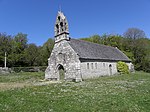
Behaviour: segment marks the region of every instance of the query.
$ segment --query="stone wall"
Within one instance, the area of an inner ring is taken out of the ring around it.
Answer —
[[[6,68],[4,67],[0,67],[0,74],[6,74],[10,73],[11,69],[10,70],[7,66]]]
[[[95,62],[95,61],[93,62],[89,61],[89,63],[87,59],[87,62],[82,62],[81,65],[81,75],[83,76],[80,76],[84,79],[98,77],[108,75],[108,76],[112,75],[117,74],[117,62]],[[135,72],[132,70],[134,70],[133,66],[134,67],[132,63],[125,63],[128,65],[130,72]]]
[[[65,73],[65,80],[81,80],[80,63],[78,55],[76,54],[69,44],[67,40],[63,40],[63,41],[56,43],[55,44],[53,50],[49,59],[48,60],[48,66],[45,72],[45,78],[48,79],[53,79],[58,80],[60,79],[58,67],[60,66],[58,65],[62,65],[64,69]]]
[[[117,73],[116,62],[82,62],[81,65],[81,70],[82,78],[84,79],[97,77],[102,76],[108,75],[112,75]]]
[[[125,63],[128,65],[130,73],[131,72],[135,72],[134,67],[134,66],[131,62],[127,62],[129,63]]]

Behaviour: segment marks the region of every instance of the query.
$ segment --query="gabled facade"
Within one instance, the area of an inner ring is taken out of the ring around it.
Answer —
[[[132,69],[132,64],[128,57],[118,49],[109,46],[101,45],[81,40],[71,39],[69,36],[68,23],[66,18],[63,13],[59,11],[56,19],[55,30],[55,44],[50,57],[48,60],[48,66],[45,72],[45,77],[46,79],[57,80],[70,80],[81,81],[84,79],[97,77],[105,75],[112,75],[117,73],[117,67],[116,65],[118,61],[121,61],[126,62],[129,67],[129,69]]]

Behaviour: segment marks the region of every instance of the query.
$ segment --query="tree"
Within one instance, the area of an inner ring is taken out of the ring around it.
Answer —
[[[136,46],[137,45],[135,48],[136,52],[134,56],[135,58],[135,62],[134,60],[135,66],[135,68],[138,70],[142,70],[148,72],[150,72],[150,43],[149,39],[145,38],[140,38],[142,39],[139,39],[135,42],[137,42]]]
[[[43,46],[39,48],[40,52],[39,50],[40,53],[38,57],[40,58],[38,59],[42,61],[41,65],[46,66],[47,66],[48,60],[47,59],[49,58],[51,53],[54,46],[54,40],[50,38],[43,44]]]
[[[9,61],[10,59],[11,66],[25,66],[26,61],[25,60],[24,51],[27,47],[27,34],[19,33],[18,34],[14,36],[12,44],[12,49],[11,53],[8,57]]]
[[[6,34],[7,33],[0,33],[0,66],[5,66],[3,65],[4,61],[4,56],[5,52],[6,52],[8,56],[11,52],[12,48],[12,42],[13,40],[11,36]],[[8,65],[9,67],[9,64]]]
[[[122,45],[123,41],[122,43],[123,39],[122,36],[118,35],[103,35],[102,38],[102,42],[105,46],[106,45],[119,48],[120,49],[122,49]]]
[[[128,30],[124,33],[124,37],[135,40],[135,39],[144,38],[146,37],[145,32],[143,30],[136,28],[131,28],[127,29]]]
[[[91,38],[91,42],[99,44],[101,43],[101,37],[98,35],[94,35],[89,38]]]
[[[38,60],[39,50],[38,52],[38,47],[34,44],[28,44],[28,47],[25,49],[24,54],[26,62],[27,65],[30,66],[35,66],[39,64],[36,62],[38,62],[37,58]]]
[[[125,39],[126,41],[126,45],[128,48],[130,52],[131,54],[132,52],[132,58],[131,58],[135,66],[135,69],[138,70],[142,70],[146,71],[147,67],[146,63],[149,62],[148,59],[149,58],[146,58],[148,54],[148,49],[147,49],[149,45],[144,31],[140,29],[136,28],[129,28],[124,34]]]
[[[14,42],[16,49],[18,53],[22,52],[26,47],[27,49],[27,42],[28,42],[27,38],[27,34],[19,33],[14,37]]]
[[[94,35],[92,36],[88,37],[90,38],[80,38],[81,40],[85,40],[86,41],[95,43],[100,44],[101,42],[101,37],[98,35]]]

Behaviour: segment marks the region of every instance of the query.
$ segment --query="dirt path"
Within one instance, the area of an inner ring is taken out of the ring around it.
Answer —
[[[62,82],[54,81],[45,81],[41,82],[37,82],[31,83],[24,82],[20,83],[16,82],[2,83],[0,83],[0,91],[5,91],[6,90],[18,88],[22,88],[32,86],[37,86],[48,85],[54,83],[60,83]]]
[[[0,91],[2,91],[16,88],[22,88],[27,86],[31,86],[31,84],[23,83],[15,83],[11,82],[13,83],[0,83]]]

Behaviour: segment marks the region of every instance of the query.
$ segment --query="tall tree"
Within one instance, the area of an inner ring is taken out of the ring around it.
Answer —
[[[10,64],[11,62],[11,66],[26,66],[24,64],[25,62],[24,51],[27,47],[27,34],[19,33],[18,34],[14,36],[13,40],[13,44],[11,56],[10,54],[8,58],[11,60]]]
[[[88,38],[81,38],[79,39],[83,40],[95,43],[100,44],[101,42],[101,37],[100,36],[96,34],[96,35],[91,36]]]
[[[15,46],[17,49],[15,50],[19,50],[16,52],[20,52],[19,53],[23,51],[27,46],[27,42],[28,42],[27,38],[27,34],[19,33],[14,37],[14,42]]]
[[[38,48],[35,44],[28,44],[28,47],[25,49],[24,54],[26,62],[27,65],[30,66],[37,66],[38,64],[38,59],[37,61],[39,53]]]
[[[146,37],[145,32],[143,30],[136,28],[131,28],[127,29],[128,30],[124,33],[124,37],[129,38],[135,40],[135,39],[144,38]]]
[[[102,38],[102,44],[110,46],[120,48],[118,49],[122,49],[122,43],[123,39],[122,36],[118,35],[103,35]]]
[[[40,53],[39,56],[41,61],[42,59],[42,65],[47,66],[48,60],[47,60],[50,56],[51,53],[54,46],[54,40],[50,38],[43,44],[43,45],[40,49]]]
[[[6,34],[7,33],[0,33],[0,66],[5,66],[3,65],[4,61],[4,56],[5,52],[6,52],[8,56],[11,52],[12,46],[12,42],[13,40],[11,36]]]

